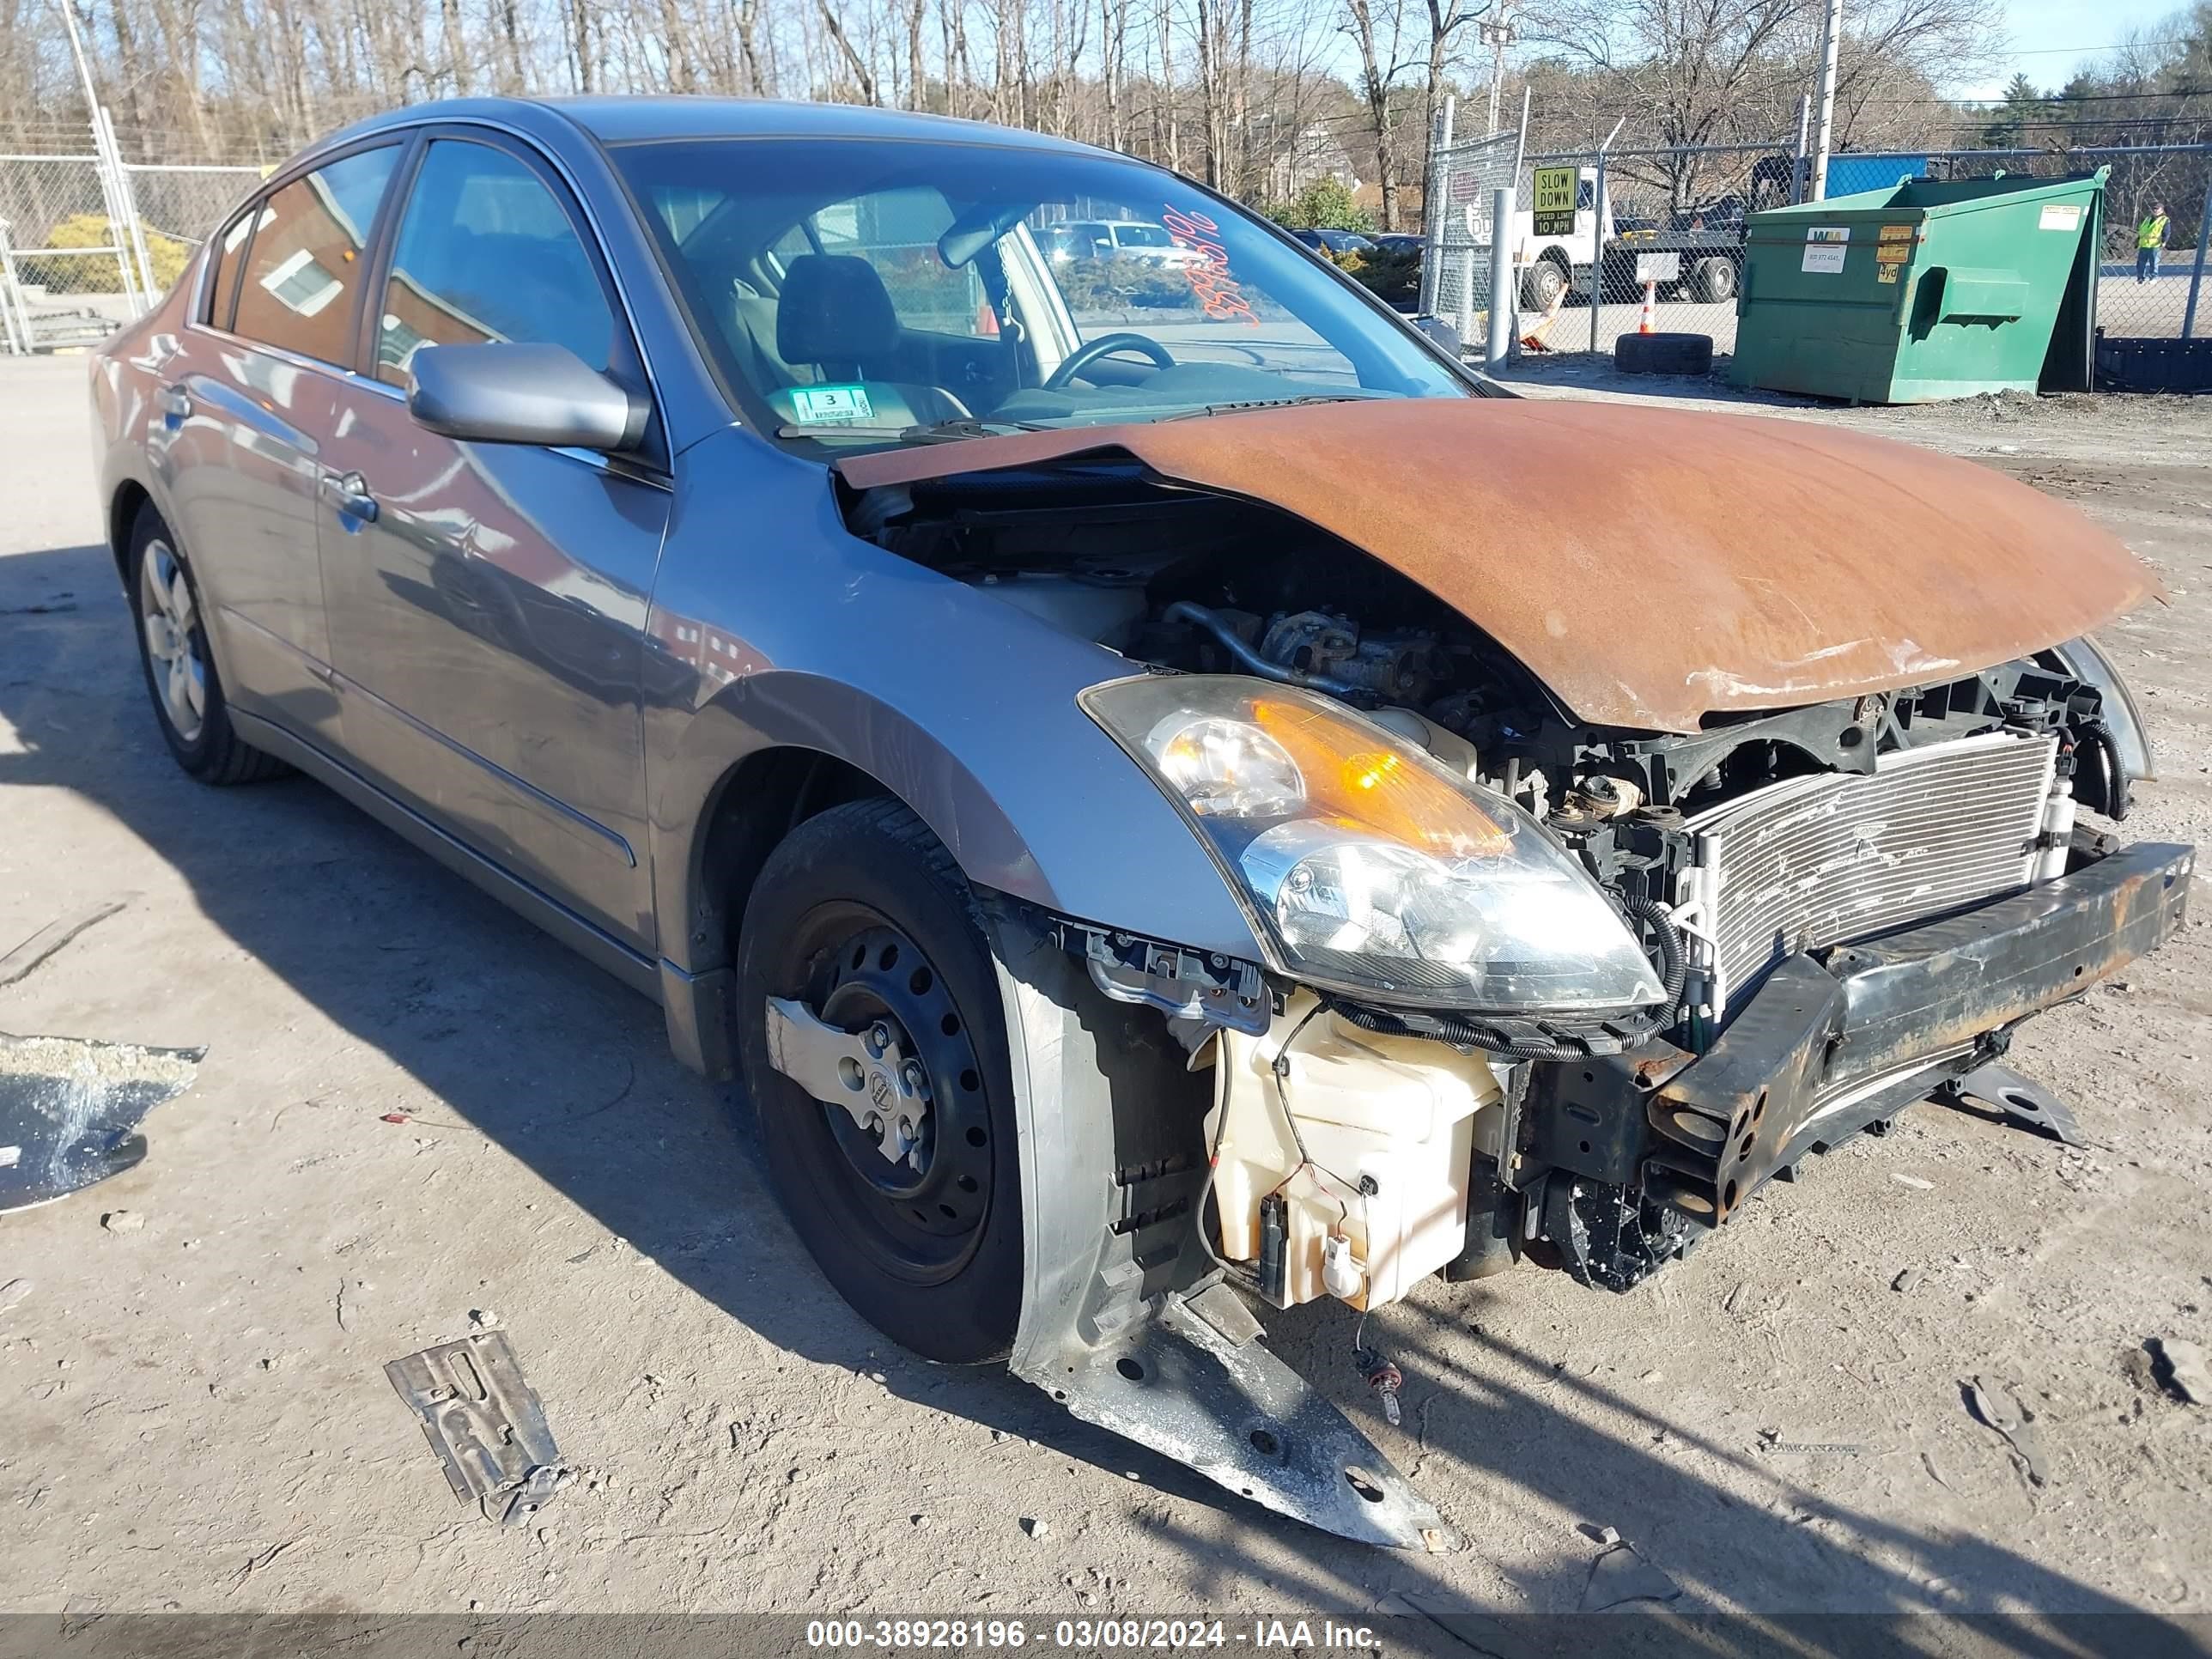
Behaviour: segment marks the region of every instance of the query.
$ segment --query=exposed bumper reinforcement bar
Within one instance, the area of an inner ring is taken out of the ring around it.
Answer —
[[[1601,1182],[1643,1181],[1648,1192],[1695,1223],[1722,1224],[1768,1178],[1888,1115],[1990,1057],[1993,1036],[2027,1017],[2076,996],[2172,935],[2184,915],[2194,849],[2176,844],[2138,844],[2014,896],[1878,940],[1784,959],[1704,1056],[1657,1043],[1607,1060],[1547,1069],[1544,1108],[1533,1118],[1530,1152],[1536,1159]]]

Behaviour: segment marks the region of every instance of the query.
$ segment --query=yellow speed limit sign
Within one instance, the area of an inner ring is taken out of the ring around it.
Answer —
[[[1539,237],[1573,235],[1575,229],[1575,212],[1579,177],[1577,167],[1541,167],[1534,169],[1532,207],[1533,233]]]

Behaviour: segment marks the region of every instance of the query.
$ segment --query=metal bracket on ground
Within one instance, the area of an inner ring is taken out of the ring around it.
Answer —
[[[414,1411],[458,1500],[477,1502],[486,1516],[509,1524],[523,1524],[550,1499],[564,1471],[538,1395],[524,1377],[505,1331],[493,1330],[430,1347],[386,1364],[385,1371],[398,1393]]]

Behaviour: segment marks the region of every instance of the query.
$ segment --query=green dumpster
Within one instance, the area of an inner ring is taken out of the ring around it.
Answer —
[[[2058,179],[1901,180],[1897,185],[1748,216],[1732,376],[1734,385],[1880,404],[1928,402],[2002,391],[2087,390],[2091,383],[2105,168],[2093,174]]]

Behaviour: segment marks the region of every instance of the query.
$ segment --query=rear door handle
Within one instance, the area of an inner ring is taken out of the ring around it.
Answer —
[[[158,387],[155,393],[156,404],[167,416],[180,419],[188,417],[191,410],[191,398],[181,384],[164,383]]]
[[[325,472],[321,475],[319,487],[324,498],[341,514],[365,523],[375,521],[378,515],[378,504],[362,474],[354,471],[343,474]]]

